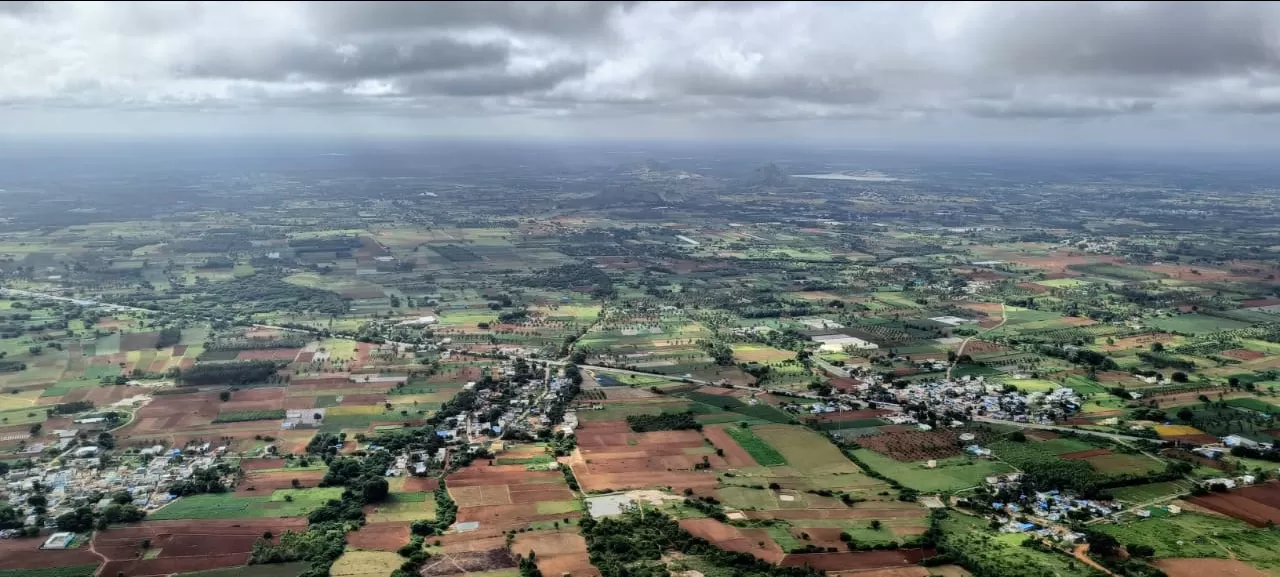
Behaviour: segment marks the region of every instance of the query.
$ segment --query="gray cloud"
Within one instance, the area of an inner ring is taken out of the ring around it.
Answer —
[[[1153,101],[1135,100],[1074,101],[1069,100],[1057,101],[1013,101],[975,101],[967,104],[964,108],[968,113],[981,118],[1036,119],[1084,119],[1146,113],[1152,112],[1156,105]]]
[[[774,127],[818,119],[838,134],[843,123],[934,126],[974,122],[980,126],[1085,125],[1095,121],[1100,131],[1122,119],[1220,118],[1280,112],[1280,3],[988,3],[560,2],[64,3],[0,2],[0,102],[28,109],[70,107],[109,114],[117,110],[183,110],[356,112],[426,120],[527,117],[642,127],[671,126],[707,121],[722,126],[764,124]]]
[[[460,97],[508,96],[552,89],[568,79],[581,76],[586,70],[585,64],[578,62],[563,62],[550,65],[540,69],[524,72],[491,71],[474,74],[442,76],[424,76],[408,79],[401,84],[405,92],[411,94],[427,94]]]
[[[292,77],[328,81],[348,81],[409,75],[418,73],[505,65],[511,51],[506,43],[470,43],[447,39],[432,39],[420,42],[393,43],[385,40],[375,40],[358,44],[296,45],[282,47],[263,53],[255,51],[250,53],[212,52],[199,55],[197,61],[180,63],[179,72],[185,75],[221,78],[279,81]]]
[[[1267,3],[1205,2],[1137,2],[1118,4],[1098,2],[1020,3],[999,11],[982,27],[982,48],[990,62],[1018,74],[1125,75],[1171,75],[1194,76],[1277,70],[1280,66],[1280,53],[1277,49],[1277,4]]]
[[[348,1],[344,2],[319,2],[308,4],[307,10],[312,18],[328,31],[365,32],[400,31],[412,29],[463,29],[479,27],[493,27],[518,32],[546,34],[555,36],[578,37],[602,33],[609,28],[609,17],[632,6],[636,2],[498,2],[486,1],[464,2],[387,2]]]

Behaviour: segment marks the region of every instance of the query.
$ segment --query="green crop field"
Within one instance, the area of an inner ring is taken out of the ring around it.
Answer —
[[[966,456],[937,460],[935,469],[927,469],[924,462],[914,463],[905,463],[888,458],[868,449],[858,449],[853,453],[871,469],[896,481],[909,488],[924,492],[953,491],[974,487],[982,484],[987,476],[1006,473],[1014,471],[1012,467],[1000,461],[977,459]]]
[[[1116,500],[1130,504],[1144,503],[1154,500],[1177,495],[1183,495],[1189,492],[1192,486],[1190,481],[1180,480],[1117,488],[1112,490]]]
[[[180,577],[295,577],[305,570],[308,565],[304,562],[243,566],[179,574]]]
[[[284,489],[275,491],[271,495],[246,497],[228,493],[195,495],[181,498],[148,515],[148,519],[159,520],[194,519],[224,519],[266,517],[288,517],[305,515],[328,500],[341,498],[342,487],[328,488]]]
[[[1200,314],[1186,314],[1177,316],[1148,319],[1145,324],[1159,329],[1171,332],[1190,334],[1199,334],[1243,328],[1249,326],[1249,323],[1219,317]]]
[[[760,466],[769,466],[786,465],[787,461],[783,455],[753,433],[750,428],[744,428],[736,427],[725,427],[725,432],[731,436]]]

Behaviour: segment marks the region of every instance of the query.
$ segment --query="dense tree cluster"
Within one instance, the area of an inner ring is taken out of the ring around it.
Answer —
[[[704,427],[695,420],[695,415],[691,412],[682,412],[680,413],[662,413],[654,415],[639,414],[626,416],[626,420],[632,431],[637,432],[646,432],[670,430],[700,430]]]
[[[193,367],[179,371],[177,377],[183,385],[192,386],[221,385],[230,385],[234,386],[265,382],[276,373],[283,364],[277,361],[263,360],[251,360],[209,364],[198,364]]]

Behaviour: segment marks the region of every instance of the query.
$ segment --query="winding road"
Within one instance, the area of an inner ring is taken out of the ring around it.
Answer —
[[[956,359],[948,366],[946,374],[946,379],[951,381],[951,376],[952,370],[958,362],[960,356],[964,354],[964,349],[971,340],[998,328],[1002,327],[1007,321],[1007,310],[1005,304],[1001,302],[1001,312],[1002,318],[999,324],[983,330],[974,335],[967,337],[962,341],[955,354]]]

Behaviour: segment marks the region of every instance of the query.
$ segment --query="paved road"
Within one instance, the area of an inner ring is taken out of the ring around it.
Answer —
[[[1152,441],[1159,442],[1159,439],[1153,439],[1142,437],[1131,436],[1053,425],[1048,425],[1028,423],[1024,423],[994,419],[986,417],[976,416],[973,421],[1012,426],[1023,428],[1027,428],[1065,432],[1102,437],[1122,442],[1127,441]]]

